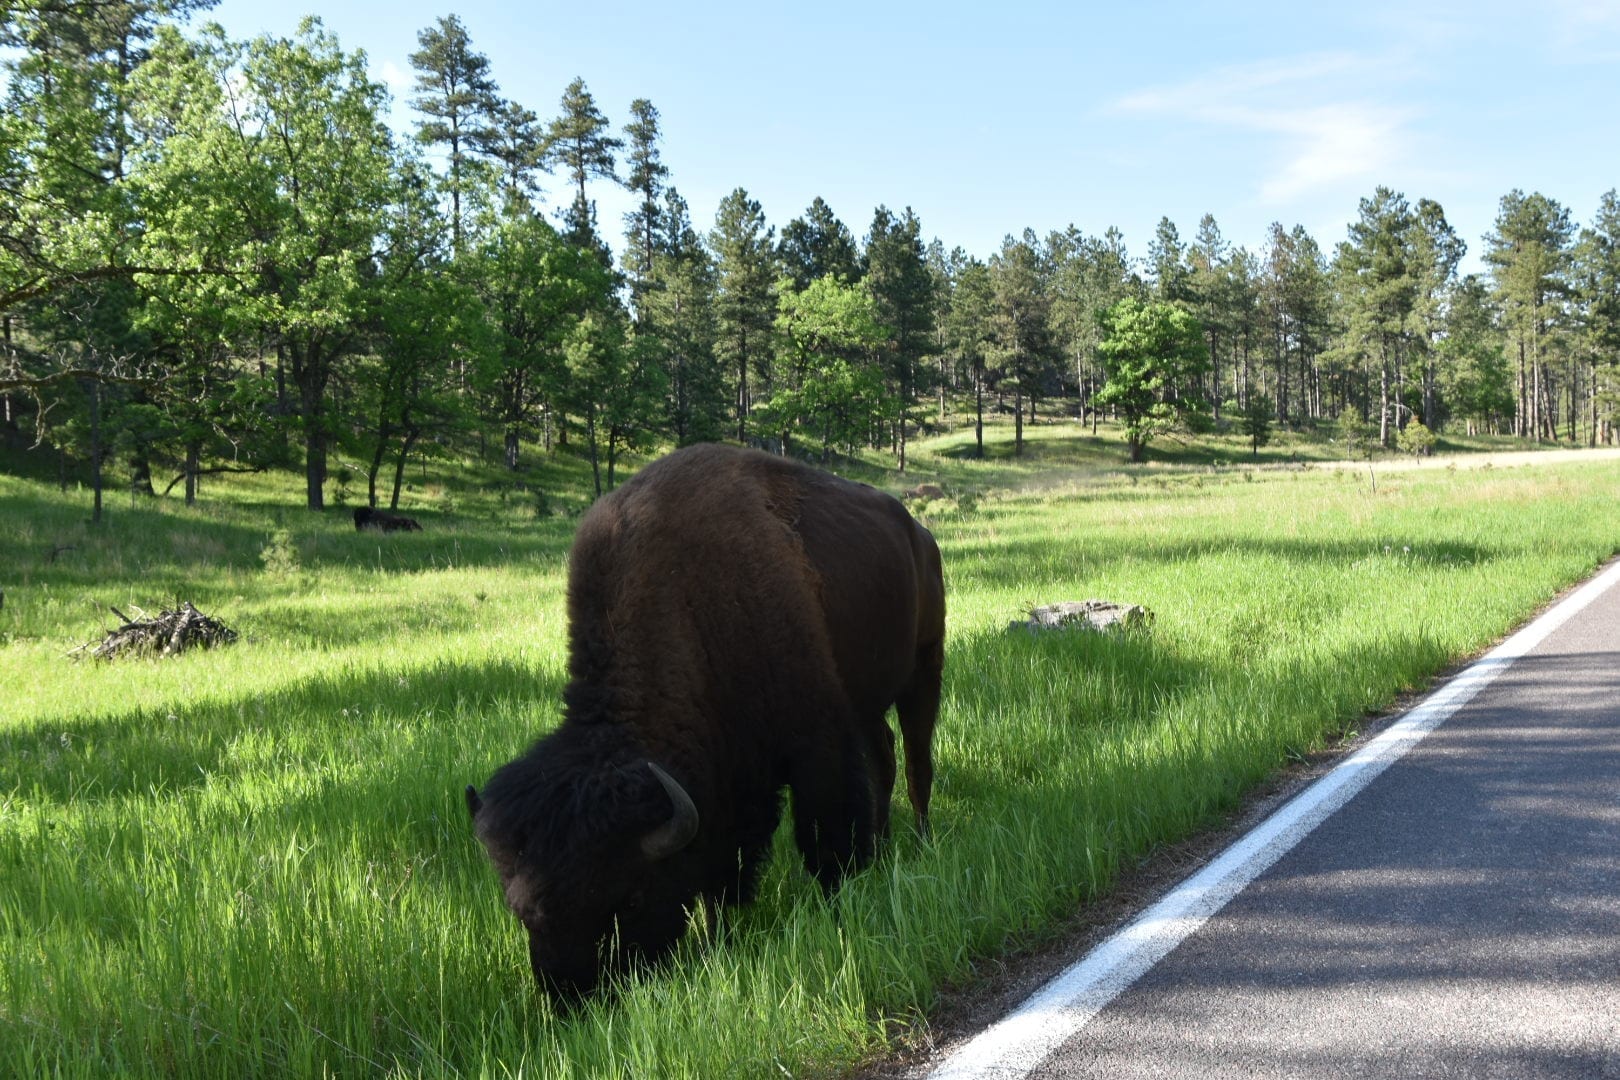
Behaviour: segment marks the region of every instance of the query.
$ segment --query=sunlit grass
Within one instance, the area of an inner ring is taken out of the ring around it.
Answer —
[[[901,825],[884,857],[829,904],[800,870],[784,835],[754,906],[691,933],[673,964],[572,1017],[558,1017],[533,992],[522,938],[468,829],[460,795],[556,720],[563,670],[563,562],[573,518],[445,486],[451,506],[411,505],[431,528],[405,537],[355,533],[344,517],[292,510],[296,478],[253,477],[197,508],[114,505],[99,530],[85,525],[85,497],[0,477],[0,1075],[341,1075],[702,1077],[833,1074],[918,1022],[943,983],[973,980],[976,964],[1011,946],[1034,942],[1146,852],[1217,820],[1270,771],[1496,638],[1620,547],[1620,465],[1389,475],[1374,496],[1356,474],[1194,467],[1123,472],[1096,448],[1043,433],[1035,440],[1051,472],[955,458],[961,432],[919,449],[913,477],[868,476],[891,487],[939,477],[952,495],[920,508],[943,545],[951,610],[933,837],[925,843]],[[155,608],[182,596],[244,633],[234,647],[167,660],[95,663],[64,655],[114,622],[106,606]],[[1008,631],[1028,604],[1094,597],[1147,604],[1158,615],[1150,633],[1121,637]],[[291,562],[260,557],[282,531]]]

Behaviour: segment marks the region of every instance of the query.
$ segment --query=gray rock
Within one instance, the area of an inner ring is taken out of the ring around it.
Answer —
[[[1150,626],[1154,618],[1153,612],[1140,605],[1118,603],[1102,600],[1068,601],[1032,608],[1028,620],[1012,622],[1008,628],[1024,628],[1032,631],[1055,630],[1073,627],[1095,631],[1114,630],[1127,631],[1144,630]]]

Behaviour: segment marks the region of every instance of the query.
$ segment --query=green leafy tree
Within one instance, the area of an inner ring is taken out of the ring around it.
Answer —
[[[1102,237],[1087,237],[1071,225],[1066,231],[1052,233],[1046,241],[1046,257],[1051,267],[1047,286],[1050,296],[1049,324],[1055,347],[1065,354],[1073,365],[1073,385],[1083,411],[1092,411],[1092,396],[1103,381],[1097,350],[1101,337],[1098,315],[1126,295],[1137,293],[1141,287],[1130,271],[1131,261],[1118,229],[1111,229]]]
[[[601,307],[588,312],[571,327],[563,346],[568,377],[564,398],[571,412],[583,420],[587,451],[592,468],[595,494],[599,496],[614,485],[616,464],[622,451],[650,445],[649,436],[659,410],[662,389],[657,369],[627,336],[628,328],[622,312],[615,308]],[[607,469],[605,488],[603,474],[604,461]]]
[[[1426,456],[1431,453],[1436,440],[1435,434],[1419,420],[1413,420],[1400,430],[1395,444],[1401,452],[1414,456]]]
[[[1204,329],[1210,360],[1210,380],[1209,396],[1215,421],[1220,419],[1221,397],[1221,361],[1223,351],[1228,351],[1232,332],[1234,296],[1233,281],[1229,265],[1229,248],[1213,215],[1205,214],[1200,221],[1197,236],[1186,252],[1188,271],[1186,285],[1191,309],[1196,313]]]
[[[833,445],[851,446],[893,414],[894,405],[884,385],[883,370],[873,361],[888,335],[879,321],[878,305],[872,295],[858,283],[847,283],[830,273],[799,292],[787,278],[779,284],[776,329],[780,352],[778,384],[761,421],[780,435],[785,453],[795,432],[802,430],[819,440],[821,456],[825,463]]]
[[[228,450],[233,464],[245,460],[261,465],[277,459],[271,444],[255,445],[266,410],[241,407],[267,391],[268,379],[254,379],[231,361],[232,346],[251,330],[252,279],[241,259],[240,175],[215,166],[223,144],[218,118],[225,106],[225,79],[242,51],[213,32],[188,41],[173,27],[162,27],[150,56],[130,83],[139,106],[134,113],[135,130],[146,135],[131,158],[129,187],[142,224],[143,261],[192,272],[136,276],[143,299],[136,321],[159,343],[165,377],[148,388],[148,401],[165,419],[152,433],[180,444],[186,505],[193,505],[208,456]]]
[[[1431,199],[1420,199],[1414,209],[1414,223],[1409,243],[1416,290],[1411,335],[1420,361],[1418,373],[1421,378],[1419,415],[1427,428],[1434,430],[1441,423],[1443,403],[1438,394],[1439,362],[1444,354],[1437,348],[1445,335],[1446,315],[1457,281],[1457,268],[1466,251],[1466,245],[1447,221],[1442,207]]]
[[[398,174],[398,191],[384,222],[373,295],[375,334],[373,355],[360,357],[355,396],[369,404],[369,464],[367,472],[368,505],[377,506],[377,479],[387,453],[395,452],[389,507],[397,510],[407,461],[428,435],[449,436],[460,416],[459,384],[445,358],[471,353],[475,370],[480,356],[490,348],[490,329],[475,291],[452,268],[447,225],[435,211],[425,170],[409,165]]]
[[[537,419],[545,426],[573,399],[568,395],[565,344],[578,322],[590,313],[611,306],[613,275],[592,252],[567,243],[544,219],[515,202],[483,233],[480,243],[467,260],[466,274],[480,295],[492,338],[480,369],[479,383],[502,431],[504,464],[512,471],[519,469],[522,440],[534,435]],[[537,433],[549,448],[549,425]]]
[[[1102,317],[1104,337],[1100,349],[1108,379],[1097,395],[1097,404],[1115,409],[1125,427],[1131,462],[1143,462],[1147,443],[1180,421],[1196,403],[1178,391],[1201,378],[1209,361],[1196,318],[1170,303],[1125,298],[1106,311]]]
[[[382,118],[385,89],[369,78],[363,53],[345,53],[317,19],[305,19],[294,38],[259,37],[249,44],[239,78],[229,79],[226,107],[211,137],[220,140],[218,164],[232,173],[239,188],[241,262],[257,278],[250,302],[252,314],[276,343],[282,365],[297,394],[296,409],[304,444],[307,506],[323,510],[328,453],[336,426],[329,394],[334,372],[362,346],[373,273],[372,256],[390,198],[395,194],[393,148]]]
[[[0,112],[0,341],[6,350],[0,374],[0,431],[15,432],[26,400],[35,401],[36,437],[65,449],[69,441],[88,449],[95,497],[93,519],[100,521],[103,460],[109,426],[116,433],[123,405],[149,411],[146,392],[163,379],[150,336],[136,327],[139,299],[133,281],[134,272],[170,273],[170,266],[145,266],[140,243],[141,230],[126,180],[135,102],[130,82],[164,20],[184,19],[207,3],[56,4],[24,1],[0,7],[0,67],[5,97]],[[145,422],[124,425],[134,477],[141,489],[150,491]],[[76,414],[89,438],[53,436],[49,417]],[[65,391],[82,388],[82,403],[71,403]],[[21,344],[25,324],[30,348]]]

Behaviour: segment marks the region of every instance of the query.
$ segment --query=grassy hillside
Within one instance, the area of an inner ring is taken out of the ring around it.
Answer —
[[[533,992],[523,939],[468,828],[460,795],[556,721],[563,670],[563,561],[580,501],[516,490],[496,474],[424,477],[404,508],[424,520],[423,534],[357,535],[344,517],[296,510],[298,479],[260,475],[209,484],[201,507],[110,499],[107,523],[89,528],[85,494],[0,476],[0,1075],[237,1076],[251,1074],[694,1077],[834,1074],[922,1020],[940,984],[972,979],[976,961],[1040,936],[1147,850],[1213,822],[1269,771],[1499,636],[1620,548],[1620,464],[1383,475],[1373,495],[1364,473],[1247,467],[1218,443],[1184,448],[1186,460],[1127,471],[1116,443],[1039,427],[1027,459],[968,460],[961,431],[924,445],[903,480],[871,460],[849,470],[891,488],[937,480],[947,495],[917,505],[944,549],[950,613],[934,836],[925,844],[902,825],[882,860],[827,905],[782,838],[758,902],[723,927],[697,926],[673,964],[579,1015],[558,1018]],[[236,646],[164,661],[92,662],[65,655],[115,622],[106,607],[156,609],[182,596],[243,632]],[[1006,627],[1030,603],[1094,597],[1147,604],[1158,619],[1142,636],[1032,635]],[[1274,466],[1304,450],[1276,447]]]

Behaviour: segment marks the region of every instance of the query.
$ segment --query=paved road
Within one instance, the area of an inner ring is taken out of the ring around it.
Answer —
[[[1009,1078],[1538,1077],[1620,1077],[1620,567],[1613,567],[1586,591],[1586,605],[1549,633],[1530,628],[1480,675],[1471,668],[1434,696],[1462,700],[1363,786],[1282,854],[1239,888],[1212,916],[1189,919],[1174,911],[1147,924],[1193,927],[1160,950],[1169,954],[1142,974],[1125,963],[1126,975],[1031,1004],[942,1063],[935,1075]],[[1472,677],[1481,689],[1459,688]]]

